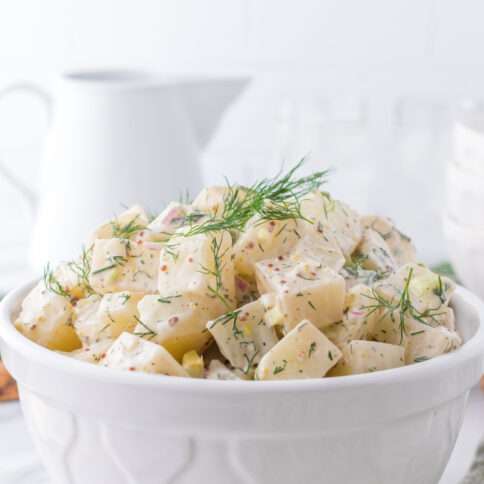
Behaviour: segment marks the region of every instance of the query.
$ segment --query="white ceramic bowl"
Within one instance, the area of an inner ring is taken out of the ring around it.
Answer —
[[[328,379],[273,382],[247,382],[191,380],[117,371],[86,364],[49,351],[29,341],[16,331],[12,323],[22,299],[32,285],[28,284],[8,295],[0,307],[0,348],[7,367],[18,380],[23,408],[31,433],[54,484],[389,484],[437,484],[444,470],[461,426],[468,392],[480,377],[484,344],[483,309],[479,299],[460,287],[454,301],[459,329],[466,343],[458,351],[412,366],[370,374]]]
[[[480,228],[462,224],[457,221],[448,214],[444,214],[443,219],[443,230],[450,260],[459,278],[463,284],[484,299],[484,227]]]

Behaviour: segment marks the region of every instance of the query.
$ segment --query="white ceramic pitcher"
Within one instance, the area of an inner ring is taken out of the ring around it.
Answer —
[[[147,73],[131,71],[81,71],[62,75],[58,80],[52,95],[37,86],[27,83],[14,84],[0,93],[0,97],[17,90],[26,90],[40,97],[45,103],[51,118],[41,170],[40,193],[36,194],[17,181],[8,167],[3,164],[0,171],[26,196],[34,207],[35,219],[32,249],[33,267],[38,270],[47,261],[67,260],[78,252],[83,241],[93,226],[111,217],[125,205],[140,203],[156,214],[168,201],[178,198],[186,189],[194,195],[201,185],[199,156],[213,133],[224,111],[248,83],[246,79],[168,79]]]

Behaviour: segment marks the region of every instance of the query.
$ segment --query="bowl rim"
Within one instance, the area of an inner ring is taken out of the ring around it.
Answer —
[[[479,326],[475,334],[457,350],[426,361],[397,368],[370,373],[337,377],[314,379],[264,381],[220,380],[195,379],[184,377],[174,377],[136,372],[130,372],[102,367],[74,359],[44,347],[33,342],[17,331],[11,318],[18,310],[22,299],[40,279],[35,279],[21,285],[7,294],[0,304],[0,343],[27,359],[39,364],[46,368],[72,376],[78,376],[102,383],[121,384],[137,387],[141,386],[166,390],[220,395],[227,392],[249,394],[265,393],[327,391],[378,385],[405,383],[445,374],[446,370],[478,357],[484,358],[484,302],[470,291],[458,285],[454,296],[461,298],[476,310],[479,320]]]

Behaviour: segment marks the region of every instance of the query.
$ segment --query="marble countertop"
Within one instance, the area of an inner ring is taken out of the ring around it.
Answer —
[[[0,483],[5,484],[49,484],[48,479],[33,449],[22,415],[19,403],[5,403],[0,405]],[[475,450],[480,440],[484,435],[484,393],[477,388],[471,392],[470,399],[462,429],[452,456],[443,477],[439,484],[458,484],[468,469],[473,459]]]

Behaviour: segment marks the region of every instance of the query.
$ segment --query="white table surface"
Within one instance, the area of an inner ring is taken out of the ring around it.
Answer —
[[[0,484],[48,484],[48,480],[34,451],[24,423],[20,408],[17,403],[0,404]],[[457,484],[466,472],[472,460],[479,441],[484,435],[484,393],[477,388],[472,391],[464,423],[451,459],[440,484]]]

